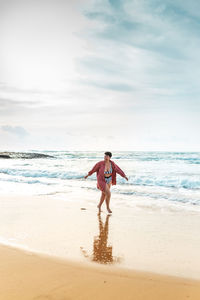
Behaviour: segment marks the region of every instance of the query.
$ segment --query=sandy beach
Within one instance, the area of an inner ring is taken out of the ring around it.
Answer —
[[[150,299],[154,300],[159,299],[181,300],[188,299],[199,299],[200,295],[200,282],[194,280],[184,279],[142,272],[136,272],[128,270],[111,270],[83,265],[65,260],[53,258],[5,246],[0,246],[0,258],[1,262],[0,273],[1,278],[0,291],[0,299],[3,300],[19,300],[39,299],[43,300],[48,299],[53,299],[57,300],[66,299],[81,299],[85,300],[92,299],[135,299],[139,300]]]
[[[165,208],[138,206],[134,208],[126,207],[118,207],[117,202],[113,206],[113,213],[110,217],[103,206],[101,216],[97,212],[96,202],[90,193],[91,198],[83,198],[77,201],[71,196],[65,199],[55,196],[0,196],[0,257],[1,261],[0,274],[1,278],[0,291],[0,300],[13,299],[94,299],[155,299],[200,299],[200,267],[199,263],[200,241],[198,234],[198,229],[200,225],[199,212],[180,210],[172,206]]]
[[[98,215],[96,206],[98,202],[99,192],[82,192],[82,197],[72,193],[62,198],[58,195],[24,196],[0,196],[0,243],[17,247],[27,250],[73,261],[90,264],[105,264],[109,267],[131,269],[188,278],[200,279],[200,238],[199,233],[200,223],[199,212],[185,210],[172,205],[168,207],[148,206],[141,202],[134,207],[123,206],[123,199],[119,199],[113,195],[112,204],[113,214],[109,216],[104,205],[100,216]]]
[[[200,1],[80,0],[41,1],[31,0],[0,0],[0,233],[0,300],[200,300],[200,116],[199,53],[200,39],[199,35]]]

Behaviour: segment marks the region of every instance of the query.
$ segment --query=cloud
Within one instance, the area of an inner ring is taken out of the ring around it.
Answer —
[[[6,132],[13,134],[21,138],[23,138],[29,135],[29,134],[23,127],[19,126],[12,126],[8,125],[4,125],[0,127],[2,128],[1,129]]]
[[[166,0],[116,0],[48,1],[20,0],[20,5],[16,6],[15,1],[11,0],[6,5],[6,10],[0,19],[0,39],[2,46],[0,58],[1,69],[0,80],[0,114],[1,144],[14,145],[14,140],[20,145],[44,147],[65,146],[77,149],[83,147],[97,149],[107,142],[110,148],[137,149],[167,149],[173,146],[172,133],[184,140],[192,136],[190,145],[199,145],[197,133],[200,129],[199,113],[200,109],[199,93],[200,62],[199,53],[200,44],[199,35],[200,4],[194,1]],[[167,143],[162,143],[165,135]],[[31,133],[28,137],[26,127]],[[113,140],[107,137],[112,134]],[[37,19],[37,24],[33,21]]]
[[[127,89],[130,95],[137,96],[138,101],[147,102],[151,99],[157,100],[158,105],[167,101],[172,101],[178,106],[180,102],[184,103],[188,101],[188,97],[193,96],[191,101],[195,101],[200,91],[198,80],[200,75],[198,50],[200,46],[199,35],[200,24],[194,8],[185,1],[174,1],[168,0],[164,3],[160,0],[153,0],[149,1],[141,0],[108,1],[104,0],[100,1],[96,0],[93,4],[83,9],[83,14],[94,24],[82,35],[93,47],[89,55],[76,61],[80,72],[85,72],[86,76],[85,81],[94,86],[121,91]],[[194,7],[198,7],[193,0]]]
[[[23,106],[27,108],[42,107],[42,106],[51,105],[55,106],[55,99],[61,101],[63,97],[63,95],[61,92],[53,90],[54,89],[50,90],[27,88],[23,88],[10,85],[0,82],[0,108],[3,107],[10,105],[8,104],[12,104],[15,106]]]
[[[83,81],[85,80],[80,80],[79,83],[81,84],[92,85],[96,87],[100,87],[100,88],[112,90],[117,91],[128,92],[135,89],[134,88],[134,87],[126,83],[118,82],[107,82],[101,81],[103,82],[90,80]]]

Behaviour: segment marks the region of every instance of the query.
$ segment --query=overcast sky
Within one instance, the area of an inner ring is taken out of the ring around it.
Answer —
[[[54,150],[98,150],[113,151],[117,150],[200,151],[200,86],[199,82],[200,74],[200,2],[195,0],[109,0],[0,0],[0,150],[46,149]]]

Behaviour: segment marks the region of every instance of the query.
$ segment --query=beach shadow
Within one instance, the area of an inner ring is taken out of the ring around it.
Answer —
[[[101,214],[98,214],[99,235],[98,236],[94,236],[93,247],[93,251],[92,255],[88,255],[86,251],[85,251],[83,247],[80,247],[82,252],[85,257],[90,259],[92,261],[103,264],[109,264],[118,263],[122,260],[120,259],[122,258],[113,256],[113,246],[108,244],[109,230],[109,221],[110,215],[108,215],[107,214],[105,223],[103,223],[102,219]]]

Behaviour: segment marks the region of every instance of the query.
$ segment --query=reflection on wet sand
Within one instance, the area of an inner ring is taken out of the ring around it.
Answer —
[[[99,231],[99,235],[94,237],[93,247],[93,251],[92,255],[88,255],[86,251],[81,247],[80,247],[83,254],[86,257],[93,261],[104,264],[111,264],[116,262],[120,262],[122,260],[118,257],[114,257],[112,253],[114,248],[110,245],[108,245],[109,224],[109,222],[110,215],[107,215],[106,219],[105,224],[103,222],[101,216],[101,214],[98,214]]]

